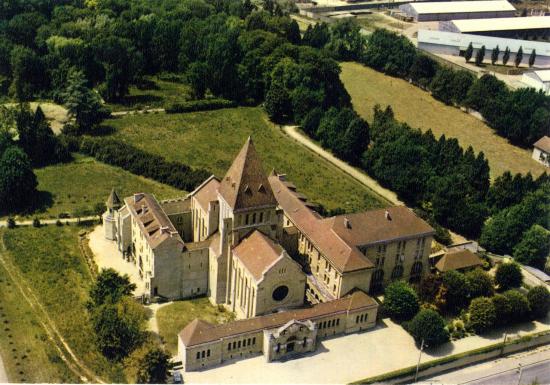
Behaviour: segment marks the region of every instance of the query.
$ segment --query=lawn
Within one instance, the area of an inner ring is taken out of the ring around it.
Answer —
[[[544,166],[531,159],[531,151],[509,144],[507,140],[495,134],[491,128],[476,118],[456,108],[447,106],[431,97],[431,95],[401,79],[390,77],[357,63],[341,63],[342,71],[341,78],[351,96],[355,108],[362,116],[370,121],[373,115],[373,108],[376,104],[392,106],[398,120],[407,122],[410,126],[424,130],[431,129],[436,137],[444,134],[448,137],[455,137],[465,149],[470,144],[476,152],[483,151],[489,162],[491,169],[491,177],[494,178],[509,169],[512,173],[525,173],[529,171],[536,177],[546,170]]]
[[[153,192],[159,199],[172,198],[186,193],[163,184],[133,174],[123,170],[97,161],[93,158],[75,154],[75,160],[69,163],[50,166],[35,170],[39,183],[38,189],[43,196],[44,201],[50,201],[44,211],[37,216],[42,217],[56,217],[61,213],[69,213],[73,215],[84,215],[88,212],[93,212],[94,206],[105,202],[112,188],[115,187],[121,198],[137,192]]]
[[[168,159],[183,162],[193,167],[205,168],[220,177],[224,175],[248,136],[252,136],[262,160],[266,172],[270,172],[274,167],[279,173],[285,173],[311,201],[317,202],[329,209],[340,207],[350,212],[371,208],[382,207],[387,204],[358,182],[329,163],[289,138],[276,126],[270,123],[262,109],[258,107],[245,107],[183,114],[164,114],[127,116],[106,122],[117,129],[115,136],[146,151],[164,156]]]
[[[128,95],[116,103],[109,103],[105,105],[114,112],[128,110],[154,108],[164,108],[172,104],[186,101],[191,99],[189,86],[181,82],[177,79],[171,80],[162,79],[157,76],[145,77],[146,82],[139,87],[134,85],[130,86]]]
[[[111,363],[102,356],[94,342],[94,334],[86,307],[92,279],[86,263],[78,248],[78,235],[84,228],[72,225],[60,227],[52,226],[38,228],[28,227],[5,231],[3,237],[7,251],[6,256],[20,271],[26,284],[32,284],[31,289],[71,348],[85,365],[108,382],[119,382],[124,380],[120,365]],[[52,379],[43,378],[43,382],[52,382]],[[13,329],[20,327],[15,320]],[[32,341],[33,336],[28,334],[28,342]]]
[[[177,354],[177,335],[185,326],[196,318],[200,319],[213,324],[225,323],[234,319],[234,314],[221,308],[211,305],[207,298],[200,298],[191,300],[178,301],[159,308],[156,315],[159,329],[159,333],[169,353],[173,355]]]

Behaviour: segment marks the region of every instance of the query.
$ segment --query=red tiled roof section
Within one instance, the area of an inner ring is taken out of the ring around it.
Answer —
[[[209,206],[210,202],[217,201],[218,197],[217,196],[217,192],[220,185],[219,179],[214,178],[210,178],[206,183],[199,187],[193,196],[197,201],[204,211],[208,211]]]
[[[136,220],[148,242],[150,246],[153,250],[166,240],[171,239],[181,243],[183,248],[184,243],[174,226],[153,195],[144,193],[138,193],[131,197],[128,197],[124,199],[126,205]]]
[[[238,258],[257,281],[262,279],[263,274],[282,256],[284,250],[281,246],[259,231],[256,230],[238,244],[233,250],[233,254]]]
[[[211,325],[201,321],[195,320],[185,327],[179,334],[179,336],[186,347],[192,346],[214,341],[231,336],[236,335],[280,327],[291,320],[305,321],[337,314],[356,311],[363,309],[378,307],[377,302],[359,289],[348,296],[332,301],[318,304],[311,308],[276,313],[248,319],[234,321],[229,323],[217,325]]]
[[[269,180],[276,198],[279,204],[294,224],[302,233],[306,235],[315,246],[325,257],[329,259],[336,269],[342,272],[347,272],[370,268],[374,265],[355,247],[349,245],[332,230],[329,222],[324,221],[318,214],[311,210],[303,200],[302,196],[287,187],[287,182],[281,180],[282,176],[278,176],[274,172],[270,175]]]
[[[435,233],[434,229],[427,223],[416,215],[408,208],[404,206],[397,206],[384,209],[371,210],[359,213],[340,215],[322,220],[330,224],[330,228],[350,245],[358,246],[402,238],[418,237],[424,235],[431,235]]]
[[[272,207],[276,205],[276,201],[263,169],[262,164],[251,138],[249,137],[247,141],[235,159],[225,176],[222,180],[219,188],[219,192],[224,199],[234,211],[259,207]]]
[[[550,137],[546,136],[541,137],[538,141],[534,143],[534,147],[535,147],[545,152],[550,153]]]
[[[452,270],[457,270],[474,267],[482,265],[482,261],[477,255],[466,249],[450,252],[446,254],[437,262],[435,266],[438,271],[442,272],[446,272]]]

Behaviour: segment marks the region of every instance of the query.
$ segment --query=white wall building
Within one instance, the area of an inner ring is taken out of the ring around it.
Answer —
[[[550,167],[550,137],[544,136],[535,143],[533,151],[532,158],[547,167]]]
[[[515,16],[516,10],[512,4],[505,0],[472,1],[425,2],[415,2],[406,4],[399,6],[400,10],[418,22],[463,19],[495,18]]]
[[[527,87],[533,88],[544,91],[548,95],[550,95],[550,70],[538,70],[540,71],[535,71],[524,73],[521,80]]]

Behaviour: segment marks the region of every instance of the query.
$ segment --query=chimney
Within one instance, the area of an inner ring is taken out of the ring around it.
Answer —
[[[351,229],[352,228],[351,223],[349,219],[345,217],[344,220],[344,225],[347,229]]]
[[[390,214],[388,210],[385,210],[385,218],[389,221],[393,220],[392,219]]]

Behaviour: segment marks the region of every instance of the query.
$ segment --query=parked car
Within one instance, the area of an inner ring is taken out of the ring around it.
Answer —
[[[176,384],[183,384],[183,378],[180,372],[178,371],[174,371],[173,374],[173,383]]]

